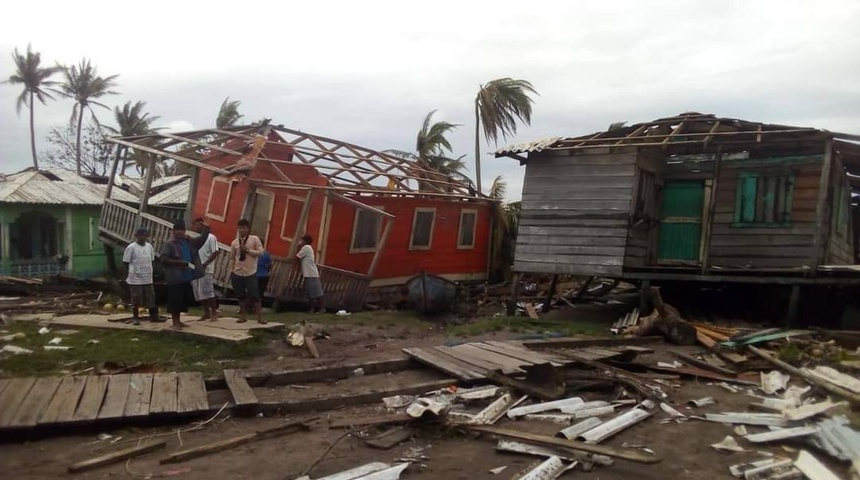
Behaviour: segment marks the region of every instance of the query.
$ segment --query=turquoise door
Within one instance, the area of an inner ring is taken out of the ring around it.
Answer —
[[[678,180],[676,181],[667,181],[663,190],[661,221],[659,236],[658,262],[665,263],[697,263],[700,259],[700,250],[702,230],[702,217],[704,202],[704,181],[694,180]]]

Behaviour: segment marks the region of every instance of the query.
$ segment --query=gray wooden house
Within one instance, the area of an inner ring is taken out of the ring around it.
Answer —
[[[860,179],[860,152],[860,137],[811,128],[765,124],[693,113],[688,113],[579,137],[551,139],[497,150],[496,157],[513,157],[526,167],[514,271],[556,274],[595,275],[638,280],[701,280],[791,284],[856,282],[855,260],[857,240],[852,212],[851,185]]]

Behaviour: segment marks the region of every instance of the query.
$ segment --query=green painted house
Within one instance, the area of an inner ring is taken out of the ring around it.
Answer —
[[[0,175],[0,275],[31,277],[44,277],[61,274],[82,278],[88,278],[104,275],[106,268],[105,250],[98,238],[99,218],[106,191],[106,179],[89,179],[63,170],[38,170],[30,168],[13,174]],[[115,188],[111,198],[128,203],[137,203],[137,198],[125,191]]]

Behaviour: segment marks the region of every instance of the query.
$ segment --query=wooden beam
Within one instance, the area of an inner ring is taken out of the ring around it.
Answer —
[[[826,244],[829,237],[828,231],[832,226],[829,220],[829,202],[830,184],[831,172],[833,168],[833,140],[829,139],[826,143],[824,160],[819,181],[819,189],[816,210],[816,222],[813,246],[813,255],[810,262],[812,269],[812,276],[816,276],[818,267],[824,262],[824,257],[827,251]]]
[[[117,144],[116,149],[117,149],[113,160],[105,196],[106,199],[110,199],[111,194],[114,184],[116,176],[121,153],[123,147]]]
[[[156,135],[163,137],[190,144],[206,148],[207,149],[212,150],[231,155],[237,156],[241,156],[243,153],[230,149],[226,148],[210,143],[203,142],[189,138],[167,133],[160,132]]]
[[[311,189],[306,196],[300,217],[296,226],[296,230],[288,252],[288,259],[292,259],[296,255],[299,242],[306,233],[306,228],[312,205],[313,193],[315,192]]]
[[[351,205],[357,208],[367,210],[382,216],[394,220],[395,216],[389,213],[355,200],[340,194],[336,193],[332,193],[332,198],[342,201]]]
[[[389,218],[386,222],[385,228],[378,239],[375,253],[367,272],[367,276],[372,279],[374,274],[391,232],[394,222],[393,218]]]
[[[166,157],[184,163],[212,171],[221,175],[230,175],[231,172],[191,159],[165,151],[116,138],[108,138],[106,141],[117,144],[126,146],[134,150],[138,150]]]
[[[67,472],[74,473],[91,470],[103,466],[108,465],[146,454],[159,449],[166,448],[167,441],[164,440],[144,445],[131,447],[73,464],[67,468]]]
[[[469,429],[479,432],[511,438],[540,445],[607,456],[645,464],[653,464],[661,462],[663,458],[632,449],[619,449],[611,447],[540,435],[504,428],[484,426],[470,426]]]
[[[154,157],[150,159],[149,165],[147,168],[143,187],[138,212],[138,219],[141,214],[145,213],[152,186],[153,178],[155,174],[157,159]]]
[[[188,224],[193,221],[194,213],[194,209],[197,193],[199,182],[199,178],[200,170],[196,169],[190,174],[190,179],[189,194],[188,203],[186,209],[186,215]]]
[[[523,346],[533,350],[567,348],[577,348],[597,346],[615,346],[634,345],[652,343],[664,343],[663,336],[647,336],[645,337],[628,337],[624,338],[612,337],[597,339],[588,339],[566,338],[543,340],[530,340],[522,342]]]
[[[713,225],[717,204],[719,181],[722,163],[722,152],[720,147],[715,156],[715,163],[711,186],[711,191],[708,200],[707,214],[704,224],[704,239],[702,247],[701,271],[702,275],[707,273],[710,253],[710,248],[713,232]]]
[[[175,463],[216,453],[248,443],[276,437],[300,430],[307,431],[311,428],[306,424],[319,418],[318,416],[307,420],[291,422],[287,424],[271,428],[266,429],[220,441],[176,452],[160,460],[161,464]]]

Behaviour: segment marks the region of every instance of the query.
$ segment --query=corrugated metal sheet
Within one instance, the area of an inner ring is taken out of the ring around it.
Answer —
[[[809,437],[813,445],[825,451],[832,456],[841,460],[847,461],[851,461],[860,457],[860,433],[851,428],[849,419],[844,414],[830,418],[826,418],[819,421],[816,425],[821,432]]]
[[[172,205],[185,204],[189,201],[190,189],[190,179],[186,178],[186,179],[151,197],[148,203],[151,205]]]
[[[504,155],[510,153],[522,153],[539,152],[546,148],[550,147],[563,138],[561,137],[552,137],[546,139],[530,142],[518,144],[510,145],[496,151],[494,155]]]
[[[48,170],[36,171],[32,169],[28,169],[21,172],[0,178],[0,203],[68,205],[103,205],[107,186],[94,183],[73,173],[60,170]],[[113,189],[111,198],[125,202],[137,202],[136,198],[128,193],[119,189]]]

